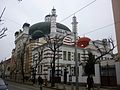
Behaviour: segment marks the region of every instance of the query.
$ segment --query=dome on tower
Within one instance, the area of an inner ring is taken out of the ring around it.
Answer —
[[[49,15],[44,16],[46,17],[51,17],[50,13]]]
[[[37,23],[31,26],[29,30],[29,35],[31,35],[33,39],[36,39],[42,37],[44,35],[50,34],[51,30],[51,22],[39,22],[41,23]],[[58,23],[56,23],[57,28],[60,29],[67,31],[71,31],[70,32],[72,31],[66,26],[62,24]]]

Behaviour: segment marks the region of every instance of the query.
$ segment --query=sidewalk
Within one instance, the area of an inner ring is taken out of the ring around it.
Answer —
[[[48,90],[50,89],[48,88],[55,90],[76,90],[76,87],[72,85],[68,85],[60,84],[56,84],[56,86],[54,87],[50,87],[50,83],[49,82],[48,86],[42,86],[49,89]],[[107,87],[101,88],[95,87],[94,90],[118,90],[115,88],[111,87]],[[79,90],[87,90],[85,86],[79,86]],[[91,88],[91,90],[92,90],[92,89]]]
[[[55,85],[55,87],[51,87],[51,83],[47,83],[49,84],[46,86],[43,85],[43,90],[76,90],[76,87],[72,85],[70,85],[60,84],[60,83]],[[115,87],[101,87],[99,88],[95,87],[94,90],[120,90],[120,89],[118,89]],[[37,89],[38,90],[39,86],[40,85],[35,84],[34,86],[32,83],[24,83],[25,86],[26,85],[31,86]],[[79,90],[87,90],[85,86],[79,86]],[[24,84],[22,83],[12,81],[9,82],[12,82],[22,84]],[[91,90],[92,90],[92,89],[91,88]]]

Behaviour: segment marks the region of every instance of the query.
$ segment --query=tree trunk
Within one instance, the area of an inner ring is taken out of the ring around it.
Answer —
[[[22,79],[23,84],[24,82],[24,59],[21,55],[21,69]]]
[[[51,83],[51,87],[54,87],[55,85],[55,53],[54,51],[53,59],[52,72],[52,78]]]

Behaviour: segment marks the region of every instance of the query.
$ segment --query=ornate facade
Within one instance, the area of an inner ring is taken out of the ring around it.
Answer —
[[[65,70],[67,70],[67,82],[75,82],[75,58],[74,60],[75,53],[74,42],[78,40],[74,40],[74,30],[71,30],[66,26],[60,23],[56,22],[57,17],[56,13],[56,9],[53,8],[51,12],[51,14],[45,16],[45,22],[40,22],[35,24],[31,26],[27,23],[26,22],[23,26],[23,30],[17,31],[15,34],[15,48],[13,52],[12,56],[15,62],[14,64],[15,72],[15,77],[19,79],[22,79],[21,72],[22,74],[22,67],[23,65],[24,75],[27,76],[30,80],[33,76],[33,74],[36,74],[36,78],[40,75],[45,79],[46,79],[46,77],[49,82],[51,78],[51,70],[54,54],[55,56],[55,78],[59,79],[59,81],[63,82],[64,80]],[[87,55],[90,50],[95,56],[96,57],[101,55],[99,51],[97,49],[93,44],[93,42],[103,51],[104,50],[103,41],[104,41],[106,45],[105,47],[109,50],[111,48],[110,46],[110,42],[106,39],[102,39],[104,40],[96,40],[94,41],[91,40],[89,44],[86,48],[82,49],[84,48],[77,47],[77,56],[79,67],[79,71],[78,69],[79,75],[79,80],[77,80],[81,83],[86,83],[86,78],[87,78],[84,74],[84,69],[85,63],[88,57]],[[100,62],[99,62],[97,63],[96,63],[94,72],[95,72],[94,76],[94,80],[96,84],[100,84],[100,66],[99,68]],[[56,46],[54,47],[54,43],[61,44],[59,42],[55,42],[57,40],[56,39],[53,38],[58,36],[58,38],[57,39],[63,38],[62,41],[62,45],[56,50],[55,55],[51,49],[52,48],[55,48]],[[112,52],[110,52],[111,54],[108,54],[103,57],[101,57],[99,61],[105,61],[105,60],[109,61],[111,60],[111,56]],[[72,24],[72,28],[77,30],[77,21],[75,15],[73,18]],[[50,41],[54,42],[53,43],[49,44]],[[51,44],[51,46],[53,47],[49,48]],[[34,67],[34,72],[33,70]],[[49,36],[49,40],[48,38]]]

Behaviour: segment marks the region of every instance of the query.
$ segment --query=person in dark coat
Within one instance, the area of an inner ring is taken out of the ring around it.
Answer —
[[[42,87],[43,81],[42,77],[39,76],[38,78],[38,82],[40,86],[40,90],[42,90]]]
[[[41,78],[39,75],[38,80],[39,85],[42,85],[43,83],[43,81],[42,76]]]
[[[87,80],[88,90],[91,90],[92,87],[94,90],[93,85],[94,84],[93,77],[92,76],[88,76]]]

